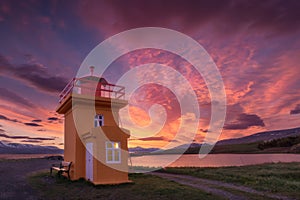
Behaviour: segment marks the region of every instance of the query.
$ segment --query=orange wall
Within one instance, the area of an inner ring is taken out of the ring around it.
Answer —
[[[124,133],[118,126],[118,119],[115,121],[112,113],[110,101],[101,98],[96,101],[96,113],[104,115],[104,126],[102,127],[94,128],[94,118],[95,110],[90,108],[89,103],[90,99],[82,99],[72,106],[72,100],[70,95],[58,108],[57,112],[61,114],[65,114],[65,148],[64,155],[65,161],[71,161],[73,162],[71,170],[71,179],[74,180],[85,177],[85,170],[86,160],[85,158],[86,150],[83,142],[93,142],[94,160],[93,166],[94,170],[93,172],[94,176],[93,181],[96,184],[108,184],[128,182],[128,150],[127,141],[129,134]],[[121,164],[102,164],[106,162],[105,141],[113,141],[121,143]],[[116,104],[114,111],[116,114],[120,108],[128,104],[126,101],[121,101]],[[83,135],[90,134],[90,136],[83,141],[80,139]],[[78,127],[75,127],[73,112],[75,112],[75,120]],[[114,116],[118,118],[118,114]]]

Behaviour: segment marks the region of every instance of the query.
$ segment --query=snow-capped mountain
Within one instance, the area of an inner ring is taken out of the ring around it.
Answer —
[[[63,150],[53,146],[44,146],[27,144],[13,143],[9,143],[1,142],[0,140],[0,154],[62,154],[63,152]]]

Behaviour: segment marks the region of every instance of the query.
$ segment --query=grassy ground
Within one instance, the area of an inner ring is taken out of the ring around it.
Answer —
[[[223,182],[236,183],[239,185],[243,185],[251,187],[258,190],[281,194],[292,197],[296,198],[300,198],[300,163],[279,163],[275,164],[268,164],[248,166],[238,167],[207,168],[166,168],[165,171],[171,173],[186,174],[198,177],[223,181]]]
[[[263,153],[258,147],[259,142],[254,142],[256,143],[237,144],[227,145],[217,145],[213,147],[212,153]]]
[[[292,143],[291,146],[286,147],[278,145],[279,146],[267,146],[260,150],[259,145],[262,148],[263,144],[262,142],[256,142],[252,143],[239,144],[225,145],[215,145],[211,153],[243,153],[241,154],[249,153],[253,154],[253,153],[257,154],[270,153],[299,153],[300,150],[296,147],[297,145],[292,146]],[[196,152],[198,151],[194,150],[195,153],[198,153]]]
[[[221,198],[190,187],[184,186],[171,181],[165,180],[155,176],[143,174],[131,174],[130,179],[133,183],[118,185],[95,186],[83,180],[75,181],[69,181],[64,178],[54,177],[49,177],[47,173],[39,173],[29,178],[30,185],[39,192],[41,199],[112,199],[120,199],[124,200],[128,199],[132,200],[143,199],[187,199],[191,200],[196,199],[221,199]]]
[[[255,154],[274,153],[299,153],[300,151],[300,144],[297,144],[291,143],[290,146],[282,146],[284,145],[283,143],[280,147],[281,143],[276,146],[276,141],[282,141],[280,140],[273,140],[275,141],[273,146],[266,144],[264,146],[264,143],[260,141],[261,142],[245,143],[240,144],[220,145],[215,145],[210,153],[213,154],[231,153],[238,154]],[[181,149],[170,149],[166,150],[154,153],[144,153],[144,155],[151,155],[172,154],[182,154],[183,150]],[[185,154],[199,154],[200,148],[202,147],[191,147],[191,148],[186,149]],[[132,154],[133,157],[136,154]]]

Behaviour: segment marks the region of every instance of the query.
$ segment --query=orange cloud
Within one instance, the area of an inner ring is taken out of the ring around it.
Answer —
[[[151,120],[148,114],[147,113],[147,112],[140,108],[135,106],[129,106],[129,111],[130,117],[133,122],[134,123],[140,126],[146,126],[150,124]]]

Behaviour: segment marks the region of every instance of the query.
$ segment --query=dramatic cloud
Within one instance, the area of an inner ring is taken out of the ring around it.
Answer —
[[[4,120],[14,122],[21,122],[15,119],[11,119],[3,115],[0,115],[0,120]]]
[[[289,128],[299,126],[300,120],[295,114],[300,114],[299,72],[300,55],[300,11],[300,2],[296,0],[264,0],[243,1],[227,0],[222,1],[186,0],[162,1],[158,0],[148,1],[131,0],[91,1],[33,1],[28,3],[6,0],[0,1],[1,44],[0,55],[0,114],[5,130],[10,133],[23,131],[25,135],[41,130],[45,135],[54,133],[62,139],[62,118],[54,114],[58,96],[54,96],[67,84],[67,79],[74,77],[80,64],[89,52],[98,44],[114,34],[133,28],[152,26],[174,29],[188,35],[200,43],[215,62],[223,78],[228,103],[225,126],[220,139],[249,135],[258,131]],[[197,96],[200,109],[199,126],[196,142],[200,142],[207,133],[211,114],[211,97],[203,78],[187,61],[171,53],[156,49],[144,49],[131,52],[118,58],[104,74],[108,81],[114,83],[128,71],[138,65],[152,63],[161,63],[173,68],[187,79]],[[178,128],[180,119],[184,114],[180,113],[180,103],[174,94],[167,88],[153,84],[138,88],[128,101],[131,107],[130,114],[134,122],[140,125],[148,125],[151,121],[148,110],[155,103],[163,106],[167,115],[167,122],[161,132],[148,138],[129,140],[136,145],[164,144],[171,141]],[[159,74],[167,78],[177,90],[185,94],[186,88],[179,83],[163,70],[145,76],[137,73],[136,79],[153,79]],[[188,126],[183,130],[186,134],[190,133]],[[30,138],[24,138],[23,142],[30,142]],[[184,105],[191,111],[192,105]],[[9,122],[17,122],[12,128]],[[183,100],[190,99],[188,95]],[[190,119],[185,119],[188,125]]]
[[[56,117],[55,117],[49,117],[48,120],[51,121],[56,121],[60,119]]]
[[[59,117],[48,117],[47,121],[48,119],[48,123],[55,124],[59,124],[63,123],[63,120]]]
[[[1,133],[0,136],[1,137],[2,137],[10,139],[23,139],[38,140],[44,141],[51,140],[55,140],[55,138],[47,138],[37,137],[21,136],[12,136],[5,134]]]
[[[37,140],[29,139],[27,140],[21,140],[21,142],[26,143],[40,143],[43,141]]]
[[[290,113],[291,115],[296,114],[300,114],[300,104],[298,104],[294,109],[290,111]]]
[[[0,115],[0,119],[6,120],[10,120],[10,119],[3,115]]]
[[[158,136],[160,137],[154,137],[140,138],[137,140],[146,141],[169,141],[169,139],[162,136]]]
[[[46,69],[46,68],[40,65],[35,64],[31,64],[15,65],[11,64],[4,56],[0,55],[0,72],[4,75],[24,81],[32,86],[37,88],[40,90],[47,92],[59,92],[66,86],[67,82],[64,78],[55,76],[51,76]]]
[[[206,133],[208,132],[208,129],[200,129],[201,132]]]
[[[262,119],[258,116],[254,114],[249,114],[243,113],[239,115],[236,121],[233,122],[228,124],[225,124],[224,128],[227,129],[235,130],[238,129],[246,129],[253,126],[259,126],[264,127],[265,125]]]
[[[40,125],[36,123],[23,123],[27,126],[39,127],[43,125]]]
[[[35,106],[33,103],[21,96],[5,88],[0,88],[1,99],[11,102],[14,102],[16,104],[20,104],[27,107],[32,108],[36,107]]]
[[[40,127],[43,126],[34,122],[41,122],[41,120],[32,120],[32,122],[28,122],[24,123],[20,121],[15,119],[11,119],[3,115],[0,115],[0,121],[1,119],[4,120],[14,122],[20,123],[25,125],[28,126],[36,127]]]
[[[36,119],[32,120],[32,122],[35,122],[38,123],[43,121],[39,119]]]
[[[116,0],[104,2],[100,4],[96,1],[90,1],[79,4],[79,14],[87,24],[93,27],[97,25],[102,29],[99,31],[114,32],[121,31],[125,29],[150,26],[160,26],[167,27],[179,30],[193,30],[197,27],[206,25],[208,21],[216,29],[223,34],[236,32],[245,29],[255,32],[258,30],[272,32],[273,34],[294,32],[300,29],[299,14],[298,10],[300,5],[299,1],[263,1],[255,0],[250,2],[246,1],[235,1],[231,0],[219,1],[196,1],[193,0],[185,1],[176,0],[171,2],[157,1],[159,0],[142,2],[137,0],[127,1]]]

